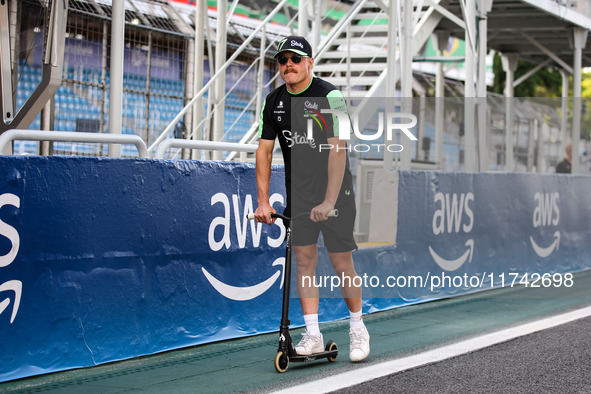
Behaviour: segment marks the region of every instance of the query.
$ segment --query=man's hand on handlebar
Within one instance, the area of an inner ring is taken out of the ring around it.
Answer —
[[[310,213],[310,220],[314,222],[326,221],[329,217],[329,213],[334,210],[334,205],[329,202],[325,201],[312,209]]]
[[[270,225],[274,223],[276,219],[275,218],[271,218],[271,214],[276,212],[276,211],[272,206],[268,205],[259,205],[256,210],[254,215],[257,222],[265,223]]]

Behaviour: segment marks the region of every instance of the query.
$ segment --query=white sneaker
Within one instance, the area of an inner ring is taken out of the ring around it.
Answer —
[[[350,329],[349,336],[350,334],[350,361],[355,362],[360,361],[364,359],[369,355],[370,351],[370,337],[367,330],[364,326],[363,328]]]
[[[324,347],[323,338],[322,334],[316,335],[312,335],[307,332],[302,334],[303,338],[295,348],[298,355],[309,355],[322,352],[325,350]]]

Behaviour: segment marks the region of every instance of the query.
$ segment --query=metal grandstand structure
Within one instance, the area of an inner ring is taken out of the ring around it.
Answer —
[[[415,144],[399,139],[405,150],[383,162],[402,168],[424,168],[477,171],[508,170],[549,172],[561,157],[562,147],[569,138],[578,147],[585,107],[580,97],[582,67],[591,66],[591,49],[586,39],[591,23],[591,0],[568,2],[548,0],[382,0],[330,1],[312,0],[263,2],[258,20],[235,13],[240,1],[218,1],[216,10],[200,0],[194,6],[160,0],[126,0],[120,12],[110,0],[22,1],[12,0],[1,5],[2,31],[2,53],[12,53],[12,59],[2,56],[2,131],[13,128],[140,135],[153,155],[162,141],[171,138],[199,141],[254,143],[261,104],[265,94],[279,83],[272,57],[277,41],[290,34],[306,35],[316,48],[315,73],[337,85],[352,100],[376,97],[416,97],[407,103],[411,111],[424,114],[416,131],[421,140]],[[512,88],[542,67],[558,69],[563,77],[563,97],[554,103],[513,98]],[[110,155],[107,144],[15,142],[15,153]],[[491,50],[502,55],[508,86],[504,99],[487,93],[487,60]],[[196,150],[185,144],[184,149],[170,148],[166,158],[235,159],[238,153]],[[516,80],[514,74],[518,58],[534,63],[530,72]],[[112,42],[121,42],[124,65],[113,69]],[[464,44],[463,53],[447,55],[451,42]],[[48,42],[65,54],[43,55]],[[136,156],[138,152],[124,145],[122,156]],[[67,12],[67,23],[57,23],[55,17]],[[359,154],[359,161],[381,159],[383,155],[369,157]],[[63,44],[59,44],[58,25],[63,29]],[[569,77],[573,77],[573,91],[569,97]],[[436,54],[426,55],[426,47],[430,45]],[[452,97],[465,97],[459,106]],[[114,29],[118,20],[125,29]]]

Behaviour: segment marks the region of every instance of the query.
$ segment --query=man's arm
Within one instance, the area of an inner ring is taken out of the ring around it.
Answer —
[[[269,224],[273,224],[274,220],[270,218],[270,214],[276,212],[270,204],[269,201],[269,188],[271,173],[271,165],[275,140],[259,139],[259,145],[256,154],[256,170],[257,196],[258,206],[255,212],[255,218],[257,222],[261,222]]]
[[[328,164],[328,182],[324,201],[319,205],[313,208],[310,215],[310,219],[315,222],[328,219],[328,213],[335,207],[340,191],[345,171],[347,154],[346,147],[346,142],[338,137],[327,138],[327,142],[333,146],[329,153]]]

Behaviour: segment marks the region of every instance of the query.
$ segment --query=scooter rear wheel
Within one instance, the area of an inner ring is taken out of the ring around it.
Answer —
[[[279,351],[276,355],[274,360],[274,364],[276,371],[280,373],[284,373],[288,369],[289,365],[289,358],[287,354],[286,353],[285,355],[283,351]]]

